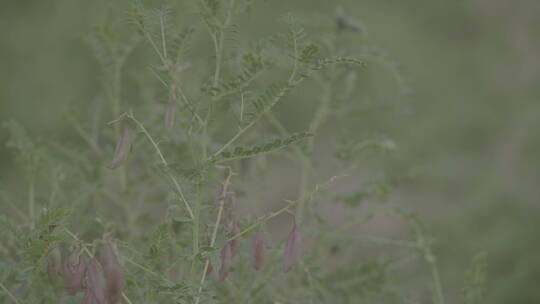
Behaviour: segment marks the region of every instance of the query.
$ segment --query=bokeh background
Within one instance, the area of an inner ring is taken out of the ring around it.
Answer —
[[[487,252],[489,265],[486,303],[540,303],[538,284],[540,280],[540,58],[540,2],[535,0],[335,0],[259,1],[244,18],[249,35],[272,34],[272,26],[283,12],[328,14],[331,18],[339,8],[363,23],[362,42],[380,48],[398,64],[411,93],[406,97],[405,115],[377,122],[399,145],[399,158],[394,166],[407,170],[408,179],[392,195],[392,200],[419,214],[426,222],[437,241],[434,250],[441,266],[443,285],[449,297],[460,291],[464,273],[473,255],[482,251]],[[0,121],[15,119],[22,123],[32,136],[65,141],[76,140],[65,116],[68,106],[86,106],[101,88],[97,63],[83,39],[93,25],[101,23],[111,5],[110,1],[58,0],[2,0],[0,4]],[[12,190],[20,189],[21,173],[5,144],[8,132],[0,128],[0,181]],[[281,115],[285,121],[298,122],[308,118],[300,111]],[[379,84],[380,91],[393,89]],[[122,6],[125,1],[117,1],[112,6]]]

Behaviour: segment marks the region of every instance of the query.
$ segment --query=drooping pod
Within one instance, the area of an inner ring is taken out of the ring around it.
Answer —
[[[84,288],[84,278],[86,274],[87,264],[85,259],[73,251],[69,258],[65,259],[62,265],[62,274],[64,278],[65,284],[66,289],[69,295],[75,295],[76,293]]]
[[[252,240],[252,253],[251,251],[252,264],[253,268],[257,270],[261,269],[263,267],[266,248],[266,241],[264,233],[260,231],[258,231],[253,235]]]
[[[116,258],[111,244],[107,242],[107,243],[103,244],[100,249],[98,259],[101,265],[104,269],[105,270],[111,267],[111,265],[115,264],[116,262]]]
[[[287,242],[286,242],[284,250],[283,263],[283,271],[288,272],[296,263],[299,257],[300,253],[301,240],[300,239],[300,233],[296,222],[293,222],[293,226],[288,236]]]
[[[86,279],[86,291],[83,304],[107,304],[105,293],[106,287],[106,282],[101,266],[95,258],[92,258],[88,264],[87,274]]]
[[[105,294],[109,304],[117,304],[121,303],[122,293],[124,286],[124,280],[122,271],[120,267],[115,264],[106,272],[106,285]]]
[[[122,129],[122,131],[121,135],[117,143],[114,154],[113,159],[107,166],[108,168],[113,169],[117,167],[126,159],[129,152],[131,146],[129,129],[127,126]]]
[[[115,304],[120,303],[124,284],[123,272],[119,265],[114,252],[113,245],[107,241],[101,248],[99,254],[99,261],[103,269],[106,281],[105,292],[105,296],[108,301],[107,304]]]

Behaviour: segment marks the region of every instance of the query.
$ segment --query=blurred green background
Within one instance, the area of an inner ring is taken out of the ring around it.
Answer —
[[[391,199],[421,215],[437,238],[435,252],[440,262],[445,293],[452,299],[460,292],[465,271],[476,252],[488,252],[489,270],[486,303],[540,303],[540,294],[536,289],[540,280],[540,103],[540,2],[535,0],[432,0],[336,0],[258,1],[242,22],[250,25],[247,30],[255,35],[272,33],[272,26],[282,13],[327,13],[331,18],[339,7],[363,23],[367,34],[365,44],[378,46],[398,63],[412,93],[407,98],[406,115],[380,122],[401,147],[397,167],[409,168],[411,178],[397,189]],[[68,106],[87,105],[101,90],[98,67],[90,50],[83,39],[93,25],[102,23],[111,2],[102,0],[3,0],[0,5],[0,121],[15,119],[22,123],[32,136],[65,141],[74,140],[75,136],[64,117]],[[4,144],[7,138],[6,129],[0,129],[0,181],[16,190],[21,173]],[[302,113],[290,113],[282,119],[297,120],[303,118]],[[112,6],[123,7],[126,1],[116,1]]]

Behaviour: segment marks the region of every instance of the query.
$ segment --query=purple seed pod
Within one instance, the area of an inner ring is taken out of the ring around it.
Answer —
[[[266,247],[266,239],[264,233],[260,231],[258,231],[253,235],[252,240],[252,251],[251,255],[252,261],[252,265],[254,269],[259,270],[263,267]]]
[[[116,264],[116,259],[113,248],[112,249],[112,244],[108,243],[107,243],[100,247],[99,255],[98,259],[103,268],[105,272],[113,265]]]
[[[106,281],[106,287],[105,292],[108,303],[106,304],[115,304],[120,303],[122,292],[124,286],[124,282],[123,275],[122,271],[118,264],[113,248],[113,244],[109,243],[105,243],[101,248],[99,254],[99,261],[103,269],[105,275]]]
[[[121,268],[117,264],[113,264],[106,272],[106,290],[105,288],[106,299],[108,300],[107,304],[120,304],[122,296],[122,291],[124,287],[124,281],[123,274]]]
[[[230,243],[228,243],[222,248],[220,256],[221,262],[221,267],[219,271],[219,280],[222,281],[226,278],[228,274],[230,269],[230,265],[232,257],[232,251]]]
[[[296,263],[298,259],[300,252],[300,248],[301,242],[299,229],[294,221],[291,232],[290,232],[285,246],[283,260],[283,271],[288,272]]]
[[[122,133],[116,146],[114,155],[113,159],[109,165],[107,165],[108,168],[113,169],[117,167],[122,161],[126,159],[127,156],[130,149],[131,144],[130,143],[130,139],[129,128],[127,127],[122,128]]]
[[[62,267],[62,273],[64,278],[66,289],[69,295],[75,295],[79,291],[83,289],[84,279],[85,273],[86,275],[87,264],[86,260],[82,257],[73,252],[70,257],[64,260]]]
[[[86,280],[86,291],[83,304],[108,304],[105,297],[106,283],[103,273],[102,269],[97,260],[94,258],[90,260],[88,266]]]
[[[47,273],[49,280],[53,281],[57,279],[62,273],[62,266],[61,255],[60,251],[58,247],[56,247],[51,250],[48,263],[47,266]]]

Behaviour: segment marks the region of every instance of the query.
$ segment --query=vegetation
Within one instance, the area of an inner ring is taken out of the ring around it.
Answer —
[[[460,285],[447,284],[440,270],[446,254],[439,256],[433,246],[451,247],[451,240],[441,239],[414,209],[396,201],[395,190],[414,179],[394,130],[380,126],[407,115],[411,106],[409,82],[396,62],[369,42],[365,25],[342,7],[326,14],[284,13],[271,26],[272,33],[255,33],[250,27],[258,21],[249,17],[259,2],[250,0],[202,1],[135,1],[115,6],[83,40],[99,65],[100,89],[84,102],[74,102],[62,115],[69,141],[52,135],[36,139],[18,120],[9,119],[2,124],[9,137],[6,143],[22,174],[7,182],[25,187],[0,186],[0,201],[6,212],[0,215],[0,301],[18,303],[467,303],[485,303],[490,257],[480,249],[456,265],[462,275]],[[302,119],[294,120],[294,113],[301,113]]]

